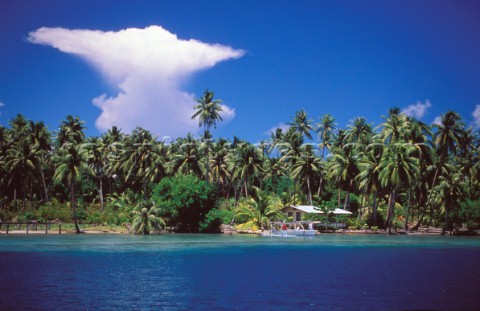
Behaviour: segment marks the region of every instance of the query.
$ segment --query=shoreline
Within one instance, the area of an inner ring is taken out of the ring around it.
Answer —
[[[398,229],[390,234],[386,231],[382,230],[378,230],[374,231],[369,229],[362,229],[356,230],[346,229],[330,230],[318,231],[315,236],[335,234],[338,235],[400,235],[423,236],[440,236],[443,229],[431,227],[432,228],[420,228],[420,230],[414,231],[406,231],[402,229]],[[20,230],[16,229],[14,230],[9,230],[8,234],[5,230],[0,230],[0,236],[5,235],[71,235],[78,234],[73,230],[63,228],[60,234],[57,230],[50,229],[46,234],[45,230],[29,230],[28,234],[24,228]],[[100,229],[98,230],[85,229],[79,234],[103,235],[107,234],[118,235],[128,235],[132,234],[125,230]],[[236,234],[246,234],[261,235],[271,232],[268,230],[230,230],[228,231],[221,232],[217,234],[229,235]],[[480,236],[480,231],[475,231],[471,232],[466,230],[460,230],[457,234],[451,235],[447,233],[448,236]],[[170,234],[171,232],[160,233],[163,234]]]

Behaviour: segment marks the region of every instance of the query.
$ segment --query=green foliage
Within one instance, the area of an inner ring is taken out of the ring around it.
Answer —
[[[68,206],[60,204],[56,202],[46,203],[48,204],[43,205],[36,211],[37,221],[42,222],[58,220],[64,222],[71,222],[71,212]]]
[[[230,223],[234,216],[233,212],[229,210],[220,210],[214,208],[208,212],[205,218],[201,223],[199,228],[200,232],[209,233],[219,233],[221,228],[219,227],[223,224],[227,224]]]
[[[149,202],[147,203],[142,202],[138,204],[134,211],[132,211],[133,218],[132,223],[131,230],[134,234],[138,234],[149,235],[152,231],[159,232],[164,226],[165,228],[165,223],[162,218],[158,217],[159,209],[153,204]]]
[[[166,219],[169,226],[173,226],[177,232],[198,232],[202,221],[204,220],[207,214],[215,205],[215,188],[209,184],[192,175],[178,175],[174,177],[165,178],[154,188],[152,199],[160,209],[160,216]]]

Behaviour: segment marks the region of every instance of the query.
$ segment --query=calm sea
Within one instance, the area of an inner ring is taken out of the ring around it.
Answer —
[[[312,238],[275,238],[246,235],[180,235],[140,236],[106,235],[8,235],[2,234],[0,238],[0,310],[419,310],[480,310],[480,238],[399,236],[365,236],[323,235]]]

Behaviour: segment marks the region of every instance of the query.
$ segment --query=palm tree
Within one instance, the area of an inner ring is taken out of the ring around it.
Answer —
[[[358,160],[359,174],[355,178],[356,181],[358,181],[359,189],[363,190],[367,194],[373,194],[372,204],[373,222],[373,226],[377,226],[377,200],[378,192],[380,188],[379,179],[379,174],[378,167],[380,163],[380,159],[382,158],[383,150],[384,149],[382,144],[373,143],[367,147],[365,151],[359,154],[359,162]]]
[[[322,164],[319,158],[314,154],[313,149],[311,145],[303,145],[302,148],[302,153],[295,163],[291,168],[291,173],[293,178],[300,181],[305,183],[307,187],[308,195],[308,202],[311,206],[313,204],[312,199],[312,186],[311,184],[314,178],[319,178],[322,172]]]
[[[213,153],[212,159],[210,161],[211,174],[210,178],[210,182],[214,182],[217,184],[217,188],[221,188],[224,193],[227,185],[230,180],[231,176],[230,172],[228,169],[228,145],[226,140],[220,140],[215,144],[214,144],[212,149]]]
[[[57,136],[57,146],[60,147],[65,144],[69,142],[69,143],[78,144],[82,143],[85,137],[84,131],[85,127],[83,125],[85,122],[81,120],[78,116],[74,117],[71,115],[67,115],[65,120],[63,120],[60,126],[60,129]]]
[[[192,135],[189,132],[186,138],[180,138],[171,146],[170,151],[170,163],[169,161],[170,169],[173,174],[177,172],[184,174],[191,174],[198,177],[202,176],[202,170],[200,162],[199,150],[199,146],[198,141],[194,139]]]
[[[335,122],[335,118],[330,114],[325,114],[321,116],[320,123],[317,123],[317,127],[316,131],[319,135],[319,137],[321,141],[321,147],[323,151],[322,154],[322,160],[324,160],[326,151],[331,145],[331,140],[333,137],[336,124]]]
[[[209,133],[211,128],[212,127],[216,128],[217,122],[223,120],[220,114],[223,110],[221,104],[221,100],[214,100],[214,93],[206,89],[202,97],[196,100],[198,104],[193,108],[197,111],[191,117],[192,119],[199,118],[199,127],[204,127],[204,136],[207,140],[206,159],[207,157],[206,163],[209,163],[209,139],[207,133]],[[207,182],[209,179],[209,169],[207,164],[206,178]]]
[[[339,188],[339,193],[338,200],[340,203],[340,189],[346,190],[346,195],[345,199],[344,208],[345,210],[350,203],[350,193],[353,189],[355,178],[359,174],[358,163],[358,157],[349,146],[346,146],[342,149],[334,149],[334,154],[332,164],[329,168],[328,176],[335,179],[337,181]]]
[[[140,128],[135,128],[130,136],[124,138],[124,147],[120,156],[120,159],[117,165],[124,173],[125,181],[139,182],[142,186],[145,200],[148,196],[148,183],[158,181],[165,173],[163,153],[163,144],[157,142],[155,137],[147,130]]]
[[[354,143],[358,145],[367,145],[373,133],[372,126],[366,122],[366,119],[362,117],[355,117],[348,126],[346,133],[346,138],[349,143]]]
[[[282,206],[280,201],[274,199],[267,194],[261,191],[257,186],[252,189],[254,189],[252,197],[241,202],[240,205],[236,211],[236,218],[243,218],[247,221],[241,225],[244,228],[250,228],[254,226],[264,229],[268,226],[269,222],[276,220],[281,220],[285,219],[285,215],[280,210]]]
[[[158,231],[165,227],[165,223],[163,219],[158,216],[159,210],[155,206],[153,202],[148,204],[141,202],[137,206],[131,213],[133,217],[132,224],[130,230],[134,232],[134,234],[141,234],[146,235],[150,234],[153,229]]]
[[[293,121],[288,123],[289,124],[291,129],[292,129],[301,135],[307,137],[308,139],[312,139],[311,131],[314,129],[312,125],[312,120],[308,118],[306,112],[302,109],[298,110],[293,118]]]
[[[419,171],[419,163],[418,158],[413,155],[415,148],[408,144],[402,144],[398,143],[394,145],[386,147],[379,164],[377,168],[380,185],[386,189],[389,189],[390,193],[387,217],[386,223],[389,233],[391,233],[392,222],[397,193],[404,187],[409,187],[413,182]]]
[[[49,201],[48,196],[48,192],[45,177],[44,171],[48,165],[47,163],[51,149],[51,134],[46,127],[43,122],[37,122],[29,121],[29,133],[28,138],[29,142],[37,152],[38,156],[36,159],[37,161],[35,164],[36,168],[39,170],[42,181],[43,189],[46,203]]]
[[[242,181],[245,195],[248,199],[249,194],[248,190],[248,186],[249,182],[253,183],[256,178],[263,172],[261,156],[259,154],[257,149],[253,145],[245,144],[237,148],[236,153],[229,157],[229,170],[233,171],[233,178],[237,179]]]
[[[81,177],[81,170],[85,167],[86,159],[86,155],[85,151],[81,149],[79,145],[76,145],[71,142],[66,142],[58,151],[57,155],[52,158],[56,168],[55,167],[54,181],[59,182],[66,180],[70,189],[70,201],[73,212],[73,217],[76,233],[82,233],[77,223],[76,210],[77,201],[76,196],[76,186]]]
[[[102,212],[104,208],[103,187],[104,168],[106,160],[106,152],[105,145],[102,138],[91,137],[80,147],[84,149],[87,156],[87,163],[94,173],[98,181],[98,193],[100,201],[101,210]]]
[[[102,137],[103,142],[105,146],[105,165],[104,169],[105,173],[108,177],[109,188],[110,198],[112,195],[112,181],[120,174],[120,170],[117,170],[116,168],[120,159],[121,150],[123,149],[123,144],[124,134],[116,126],[112,126]]]

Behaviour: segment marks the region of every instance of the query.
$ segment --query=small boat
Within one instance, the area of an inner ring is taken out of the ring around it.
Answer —
[[[262,234],[262,236],[275,237],[311,237],[315,236],[316,230],[306,229],[288,229],[286,230],[271,230],[270,233],[266,233]]]

